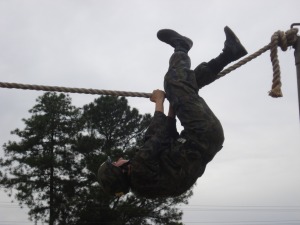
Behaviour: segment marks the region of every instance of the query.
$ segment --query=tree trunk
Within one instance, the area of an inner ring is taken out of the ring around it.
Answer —
[[[53,203],[54,195],[54,136],[52,133],[51,138],[51,150],[50,154],[51,158],[50,173],[50,193],[49,214],[49,225],[54,225],[54,207]]]

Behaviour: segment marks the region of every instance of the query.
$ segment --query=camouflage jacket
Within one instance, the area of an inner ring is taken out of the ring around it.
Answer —
[[[201,153],[201,147],[197,142],[186,136],[183,131],[181,135],[179,135],[176,129],[176,120],[167,116],[160,112],[155,112],[153,119],[146,133],[144,146],[136,153],[135,157],[131,160],[132,170],[130,178],[131,190],[138,195],[150,198],[161,197],[166,197],[177,196],[187,191],[205,171],[205,168],[208,161]]]

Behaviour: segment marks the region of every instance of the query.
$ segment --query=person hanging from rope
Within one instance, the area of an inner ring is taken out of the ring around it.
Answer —
[[[145,142],[132,159],[128,160],[121,158],[115,162],[108,160],[99,167],[98,176],[100,185],[105,192],[113,195],[120,196],[131,191],[137,195],[149,198],[178,196],[190,189],[203,174],[207,165],[222,148],[224,137],[222,125],[203,99],[198,94],[199,89],[211,83],[217,79],[217,74],[228,64],[246,55],[246,50],[232,30],[227,25],[224,29],[226,37],[222,53],[208,62],[202,63],[193,70],[190,69],[191,63],[188,53],[193,44],[192,40],[170,29],[165,29],[158,31],[157,36],[159,40],[172,46],[175,50],[169,61],[169,68],[164,78],[164,91],[154,90],[150,98],[155,104],[155,112],[152,121],[145,134]],[[176,129],[176,115],[184,128],[180,135]],[[166,97],[169,102],[169,111],[167,117],[164,113],[164,101]]]

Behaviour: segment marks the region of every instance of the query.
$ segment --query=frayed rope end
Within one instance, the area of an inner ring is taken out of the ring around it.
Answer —
[[[275,88],[270,91],[269,92],[269,96],[270,96],[274,98],[283,97],[283,95],[281,89],[278,87]]]

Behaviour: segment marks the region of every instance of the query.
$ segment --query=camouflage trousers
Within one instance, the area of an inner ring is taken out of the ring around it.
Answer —
[[[151,198],[177,196],[187,191],[196,181],[204,173],[207,163],[211,161],[215,155],[222,147],[224,139],[223,130],[219,121],[202,98],[198,94],[198,89],[214,81],[217,76],[210,69],[207,63],[200,64],[194,71],[190,70],[190,60],[187,54],[180,52],[176,52],[171,56],[169,70],[165,76],[164,83],[165,90],[168,99],[181,123],[184,129],[179,136],[176,130],[175,119],[171,119],[161,112],[155,112],[153,119],[145,135],[145,141],[143,146],[136,154],[132,161],[131,189],[134,193]]]
[[[224,141],[224,135],[222,125],[206,103],[203,98],[198,95],[199,89],[212,82],[216,79],[216,75],[208,68],[207,63],[202,63],[194,70],[190,70],[191,63],[188,55],[183,52],[175,52],[170,59],[168,72],[166,74],[164,78],[164,87],[167,98],[172,106],[184,129],[181,135],[181,137],[193,143],[206,157],[208,162],[212,159],[217,152],[221,149]]]

